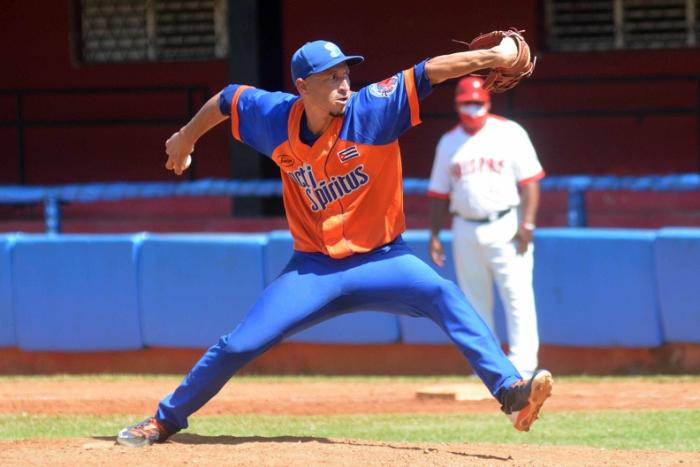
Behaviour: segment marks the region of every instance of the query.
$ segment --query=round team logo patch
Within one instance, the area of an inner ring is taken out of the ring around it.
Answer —
[[[370,85],[369,90],[370,94],[376,97],[388,97],[396,91],[398,82],[398,76],[393,76],[380,82]]]

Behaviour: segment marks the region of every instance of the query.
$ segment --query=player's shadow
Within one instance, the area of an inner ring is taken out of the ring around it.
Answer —
[[[170,438],[170,442],[185,444],[200,445],[216,444],[233,445],[252,443],[301,443],[316,442],[326,444],[357,446],[369,448],[388,448],[397,450],[434,452],[441,451],[441,449],[420,447],[421,446],[398,446],[386,443],[374,443],[370,441],[354,441],[334,440],[326,438],[303,436],[288,436],[266,437],[260,436],[238,437],[227,435],[209,436],[190,433],[179,433]],[[512,457],[504,457],[447,450],[442,451],[457,456],[498,461],[511,461]]]
[[[291,443],[295,444],[313,442],[341,445],[366,447],[387,448],[396,450],[411,451],[437,452],[443,450],[434,448],[428,448],[417,446],[398,446],[386,443],[374,443],[370,441],[355,441],[333,440],[326,438],[303,436],[288,436],[266,437],[260,436],[238,437],[227,435],[212,436],[189,433],[179,433],[172,436],[168,442],[192,445],[236,445],[252,443]],[[511,456],[505,457],[447,450],[442,451],[455,456],[479,459],[508,462],[513,460]],[[104,441],[114,441],[114,436],[92,436],[93,439]]]

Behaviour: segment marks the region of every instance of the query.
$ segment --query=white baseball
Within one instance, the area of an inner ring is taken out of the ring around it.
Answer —
[[[192,159],[191,155],[188,155],[185,161],[185,164],[184,169],[186,169],[191,165]]]

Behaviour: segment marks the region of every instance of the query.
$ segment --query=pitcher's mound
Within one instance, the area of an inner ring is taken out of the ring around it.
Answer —
[[[437,385],[423,388],[417,391],[415,396],[419,399],[436,399],[462,401],[468,400],[473,401],[492,399],[492,396],[484,385],[479,383],[467,384],[449,384]]]

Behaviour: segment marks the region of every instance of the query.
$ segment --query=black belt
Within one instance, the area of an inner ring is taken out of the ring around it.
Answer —
[[[488,223],[493,222],[503,217],[510,212],[513,208],[512,207],[504,210],[493,213],[486,217],[482,218],[469,218],[461,216],[457,214],[456,215],[466,221],[476,223]]]

